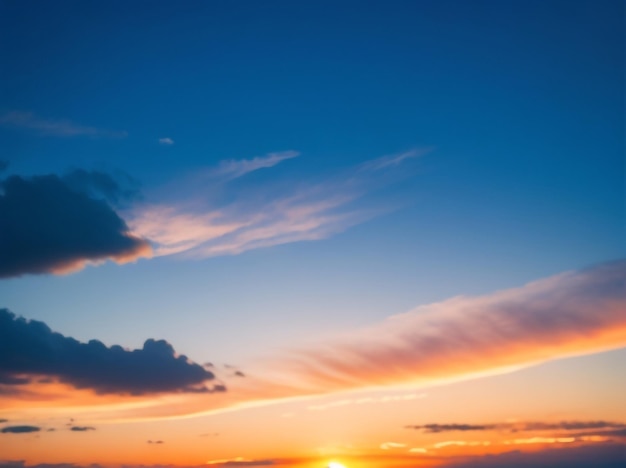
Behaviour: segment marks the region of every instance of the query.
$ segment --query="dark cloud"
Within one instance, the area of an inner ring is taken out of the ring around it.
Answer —
[[[234,376],[241,377],[245,377],[245,374],[244,373],[240,371],[236,371],[234,374]]]
[[[623,468],[626,464],[626,444],[590,444],[582,446],[543,450],[535,452],[524,452],[516,451],[495,455],[488,455],[469,458],[461,462],[456,462],[440,465],[445,468],[578,468]]]
[[[84,343],[52,331],[45,323],[17,317],[6,309],[0,309],[0,374],[4,379],[32,375],[52,377],[78,388],[90,388],[101,394],[111,393],[136,395],[166,392],[214,392],[226,390],[222,383],[209,388],[204,384],[216,377],[201,365],[191,362],[185,355],[177,356],[172,345],[163,340],[147,339],[142,349],[126,350],[116,345],[108,347],[96,339]]]
[[[9,426],[5,427],[0,430],[1,433],[12,433],[16,434],[27,433],[38,432],[42,429],[40,427],[27,425],[19,425],[15,426]]]
[[[72,431],[77,432],[84,432],[96,430],[96,428],[95,427],[87,426],[73,426],[69,429]]]
[[[28,274],[63,273],[80,269],[88,262],[111,260],[122,263],[150,255],[151,249],[147,241],[131,234],[126,224],[106,201],[122,199],[129,196],[114,180],[105,174],[97,172],[76,171],[64,177],[50,175],[25,178],[14,175],[0,181],[0,279]]]
[[[9,166],[9,162],[4,160],[0,160],[0,172],[1,172],[5,171],[8,167]]]
[[[8,422],[8,419],[0,419],[0,423],[4,423]]]
[[[481,424],[438,424],[434,423],[421,425],[410,425],[404,426],[408,429],[420,430],[425,433],[430,433],[478,431],[504,430],[513,432],[530,431],[579,431],[587,429],[619,429],[626,428],[626,424],[599,420],[600,421],[576,421],[542,422],[538,421],[509,423]]]
[[[222,464],[221,466],[270,466],[276,463],[272,460],[250,460],[248,461],[229,461]]]
[[[63,176],[62,180],[71,190],[85,194],[95,199],[103,199],[114,205],[119,205],[139,198],[138,182],[128,175],[120,171],[116,172],[115,177],[107,173],[99,171],[88,171],[81,169],[77,169]]]
[[[152,441],[153,440],[148,440],[147,443],[150,444],[158,444],[156,445],[164,444],[164,441],[160,440]]]
[[[461,424],[426,424],[424,425],[420,425],[406,426],[406,428],[412,429],[421,430],[426,433],[438,433],[442,432],[465,431],[479,431],[492,430],[498,427],[494,425],[483,425]]]

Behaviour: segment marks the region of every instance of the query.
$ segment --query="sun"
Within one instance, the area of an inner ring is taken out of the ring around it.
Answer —
[[[328,462],[327,468],[346,468],[343,464],[336,462],[330,462],[329,464]]]

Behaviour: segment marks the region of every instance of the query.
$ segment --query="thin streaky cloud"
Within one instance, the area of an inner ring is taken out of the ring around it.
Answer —
[[[188,258],[201,258],[240,254],[247,251],[295,242],[319,240],[330,237],[393,209],[389,207],[356,208],[354,204],[367,193],[392,182],[376,177],[375,173],[355,167],[342,174],[312,183],[299,183],[295,191],[274,195],[271,185],[254,194],[235,194],[234,201],[224,204],[209,201],[213,184],[197,184],[195,191],[182,200],[141,205],[128,215],[129,225],[135,233],[153,241],[155,256],[182,254]],[[232,166],[228,173],[232,175],[244,169]],[[296,152],[281,153],[281,158],[297,156]],[[245,165],[247,170],[251,170],[251,165]]]
[[[270,168],[286,160],[296,158],[301,154],[297,151],[291,150],[287,151],[270,153],[265,156],[256,157],[251,159],[246,159],[236,160],[234,159],[221,161],[217,169],[213,170],[213,175],[230,179],[234,179],[254,171],[265,168]]]
[[[31,112],[17,111],[11,111],[0,116],[0,125],[11,127],[23,128],[33,130],[44,136],[69,137],[85,136],[90,137],[119,138],[124,138],[129,134],[125,131],[120,131],[105,129],[89,126],[81,125],[66,119],[50,119],[42,118]]]
[[[361,167],[362,170],[375,171],[388,168],[392,168],[398,166],[407,160],[417,158],[425,155],[433,151],[434,147],[425,147],[427,148],[414,149],[400,153],[385,156],[363,163]]]
[[[420,307],[410,312],[388,318],[385,322],[367,329],[351,333],[311,348],[293,352],[286,362],[291,368],[294,376],[304,385],[307,381],[312,389],[343,390],[394,384],[419,384],[512,370],[554,359],[597,352],[621,347],[626,344],[626,261],[616,261],[584,270],[565,273],[516,288],[481,297],[459,297]]]
[[[159,144],[169,146],[167,145],[172,145],[175,143],[173,139],[168,137],[164,137],[166,138],[159,138],[158,140]]]

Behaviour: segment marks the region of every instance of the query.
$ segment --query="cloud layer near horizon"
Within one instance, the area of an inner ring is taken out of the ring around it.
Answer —
[[[55,175],[36,176],[28,178],[14,175],[0,181],[0,278],[19,276],[25,274],[54,273],[67,273],[81,269],[88,263],[112,260],[118,263],[124,263],[151,255],[151,247],[146,240],[132,234],[124,221],[113,209],[110,204],[132,195],[133,191],[122,190],[117,182],[107,174],[98,172],[75,171],[63,177]]]
[[[390,384],[413,384],[452,379],[522,367],[553,359],[596,352],[626,345],[626,261],[616,261],[580,271],[565,273],[531,283],[519,288],[507,290],[480,297],[457,297],[441,302],[419,307],[410,312],[390,317],[383,323],[301,350],[285,360],[285,368],[306,387],[313,389],[338,390]]]
[[[0,388],[26,386],[37,378],[52,378],[80,389],[91,389],[100,394],[117,394],[138,395],[168,392],[183,392],[204,393],[226,390],[221,384],[208,388],[205,383],[215,379],[214,374],[202,366],[191,361],[185,355],[177,356],[172,345],[163,340],[148,339],[142,348],[130,351],[116,345],[109,347],[94,339],[85,344],[52,331],[45,323],[17,317],[6,309],[0,309]]]

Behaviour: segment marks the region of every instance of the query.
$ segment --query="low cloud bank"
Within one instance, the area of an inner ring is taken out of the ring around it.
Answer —
[[[100,394],[124,394],[137,395],[167,392],[181,392],[204,393],[226,390],[221,383],[208,388],[205,383],[215,379],[214,374],[202,366],[191,361],[184,355],[177,356],[172,345],[163,340],[147,339],[142,349],[128,350],[116,345],[108,347],[96,339],[84,344],[74,339],[52,331],[45,323],[17,317],[6,309],[0,309],[0,380],[6,387],[25,386],[41,377],[54,378],[78,388],[89,388]],[[89,430],[89,428],[76,427],[71,430]]]

